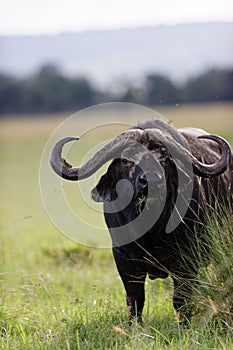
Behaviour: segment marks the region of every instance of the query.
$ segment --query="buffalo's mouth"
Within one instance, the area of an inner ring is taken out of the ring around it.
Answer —
[[[166,194],[166,186],[164,182],[159,183],[156,181],[152,181],[149,186],[145,186],[144,190],[141,190],[137,191],[136,197],[135,199],[137,215],[140,215],[144,209],[146,210],[150,210],[150,208],[156,209],[156,207],[160,208],[164,203]]]

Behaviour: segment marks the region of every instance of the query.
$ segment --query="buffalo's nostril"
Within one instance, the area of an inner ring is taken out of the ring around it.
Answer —
[[[139,184],[144,188],[147,187],[147,179],[145,175],[146,174],[141,174],[138,179]]]

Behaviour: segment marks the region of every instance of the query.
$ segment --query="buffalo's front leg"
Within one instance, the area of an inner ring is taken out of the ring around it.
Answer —
[[[115,260],[117,267],[125,288],[126,292],[126,299],[129,315],[130,313],[130,320],[133,320],[133,318],[136,318],[138,322],[142,322],[142,312],[144,304],[145,299],[145,295],[144,286],[146,275],[144,267],[144,264],[137,259],[133,259],[131,258],[119,249],[115,248],[113,251]]]
[[[128,311],[130,315],[130,320],[132,320],[136,317],[137,321],[140,322],[142,321],[142,312],[144,305],[145,298],[144,285],[145,277],[144,280],[143,280],[139,282],[123,281],[126,291],[126,301],[128,309]]]

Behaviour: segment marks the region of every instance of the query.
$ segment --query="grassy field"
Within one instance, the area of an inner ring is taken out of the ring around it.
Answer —
[[[39,166],[42,153],[47,139],[56,126],[67,116],[62,115],[53,117],[47,116],[31,119],[9,119],[5,118],[0,121],[0,156],[1,170],[0,175],[1,193],[0,216],[0,236],[1,240],[0,253],[0,349],[18,350],[29,349],[135,349],[180,349],[221,349],[228,350],[233,349],[232,329],[225,331],[209,325],[207,321],[194,319],[188,328],[181,328],[174,317],[171,300],[172,286],[170,279],[152,281],[148,281],[146,287],[146,300],[143,325],[128,326],[124,289],[114,264],[110,249],[98,250],[76,244],[64,236],[52,225],[42,205],[39,186]],[[159,112],[176,126],[195,126],[223,136],[233,145],[233,104],[220,104],[216,105],[179,106],[172,108],[158,108]],[[84,119],[83,124],[88,123],[91,127],[91,121]],[[102,220],[101,213],[98,220]]]

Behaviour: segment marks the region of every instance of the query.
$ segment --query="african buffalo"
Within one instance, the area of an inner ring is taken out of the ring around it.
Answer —
[[[205,240],[203,221],[207,212],[215,206],[216,200],[221,203],[226,204],[230,202],[232,208],[233,184],[233,165],[231,148],[225,140],[218,136],[210,135],[201,129],[189,128],[176,129],[172,125],[161,119],[154,119],[149,121],[143,122],[119,135],[104,147],[82,166],[74,168],[61,157],[62,149],[65,144],[78,138],[68,137],[57,142],[52,150],[50,162],[53,169],[58,175],[66,179],[75,181],[87,178],[94,173],[109,160],[113,160],[106,172],[92,191],[92,197],[94,201],[103,202],[105,219],[112,238],[114,258],[126,291],[126,297],[130,318],[136,317],[140,322],[145,298],[144,285],[147,274],[151,279],[164,278],[171,274],[174,285],[173,305],[184,321],[191,317],[192,301],[190,289],[200,266],[195,254],[195,247]]]

